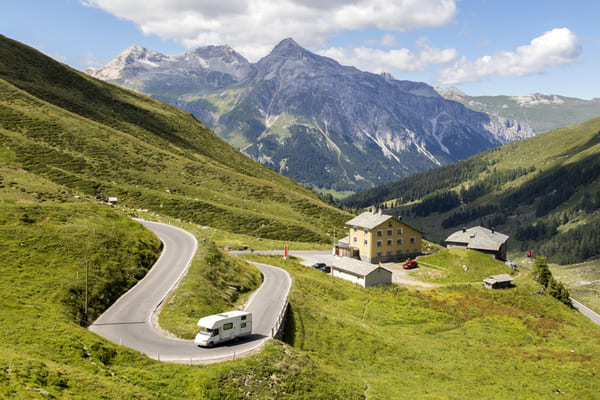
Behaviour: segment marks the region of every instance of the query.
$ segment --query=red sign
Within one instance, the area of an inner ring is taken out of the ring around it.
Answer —
[[[528,251],[527,253],[527,257],[531,257],[532,255],[532,251]]]
[[[285,248],[284,254],[286,255],[284,256],[287,260],[288,256],[288,245],[285,245],[285,246],[284,250]]]

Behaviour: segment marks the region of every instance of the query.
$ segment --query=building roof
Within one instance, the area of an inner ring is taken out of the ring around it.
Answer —
[[[377,264],[373,264],[358,260],[346,257],[345,256],[342,260],[337,260],[332,264],[332,268],[352,274],[358,276],[363,277],[367,276],[378,269],[381,269],[387,272],[392,273],[391,271]]]
[[[376,227],[393,218],[393,216],[387,215],[380,212],[375,212],[373,210],[364,212],[356,217],[346,222],[346,225],[367,229],[371,230]]]
[[[500,274],[502,275],[497,275],[491,276],[485,279],[484,278],[484,282],[489,284],[492,285],[496,283],[509,282],[513,281],[513,279],[510,275],[506,274]]]
[[[338,241],[338,244],[349,245],[350,243],[349,236],[347,236],[343,238]]]
[[[452,234],[446,238],[445,242],[460,243],[466,245],[468,249],[487,250],[492,250],[497,251],[510,238],[507,235],[479,226],[461,230]]]

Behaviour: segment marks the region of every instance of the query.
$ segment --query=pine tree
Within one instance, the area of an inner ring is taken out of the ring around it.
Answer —
[[[534,264],[533,275],[534,273],[534,279],[542,285],[542,286],[547,287],[553,278],[546,261],[546,257],[542,256],[536,258]]]

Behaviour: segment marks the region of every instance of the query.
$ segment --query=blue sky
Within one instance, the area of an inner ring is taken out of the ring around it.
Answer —
[[[600,31],[597,27],[600,4],[597,0],[400,0],[277,0],[133,0],[4,0],[0,17],[1,34],[34,47],[57,59],[78,69],[102,66],[127,47],[136,44],[170,55],[208,44],[228,44],[252,61],[258,60],[283,38],[292,37],[301,45],[317,53],[331,57],[343,64],[374,72],[390,71],[396,78],[425,82],[433,86],[454,86],[471,95],[521,95],[537,92],[585,98],[600,97],[600,82],[597,71],[600,64]]]

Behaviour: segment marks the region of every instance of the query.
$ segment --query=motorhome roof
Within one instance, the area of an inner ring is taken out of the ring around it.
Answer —
[[[208,316],[202,318],[198,321],[197,326],[205,327],[210,329],[214,329],[215,324],[223,320],[239,316],[246,315],[250,315],[251,313],[243,311],[234,310],[226,313],[217,314]]]

